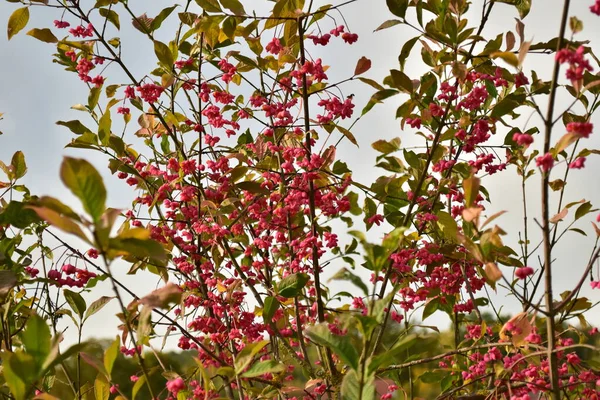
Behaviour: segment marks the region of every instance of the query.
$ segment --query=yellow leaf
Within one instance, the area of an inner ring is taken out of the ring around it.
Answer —
[[[9,40],[26,26],[29,20],[29,11],[28,7],[24,7],[18,9],[13,12],[9,18],[7,31],[8,39]]]
[[[581,136],[574,132],[569,132],[562,136],[559,140],[555,146],[553,150],[554,155],[557,155],[579,139],[581,138]]]
[[[508,52],[495,52],[491,54],[491,57],[495,59],[498,58],[502,59],[504,61],[508,64],[514,67],[516,67],[519,65],[519,61],[518,56],[511,52],[506,51]]]

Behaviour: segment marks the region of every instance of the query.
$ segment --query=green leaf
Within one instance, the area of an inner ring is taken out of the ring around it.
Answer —
[[[78,293],[65,289],[64,291],[64,295],[67,302],[73,311],[75,311],[80,318],[83,318],[85,312],[87,307],[85,301],[82,296]]]
[[[421,36],[417,36],[405,42],[398,57],[399,62],[400,64],[401,70],[403,70],[406,62],[415,44],[420,37]]]
[[[90,317],[98,312],[115,297],[103,296],[101,297],[90,304],[85,313],[85,315],[83,319],[84,321],[88,319]]]
[[[472,206],[479,193],[480,185],[480,179],[474,176],[463,180],[464,197],[465,201],[465,206],[468,208]]]
[[[99,121],[99,127],[98,136],[101,142],[104,146],[108,146],[110,142],[111,127],[112,123],[110,112],[110,109],[107,108],[102,116]]]
[[[408,6],[408,0],[386,0],[386,3],[390,11],[395,15],[403,19],[405,18],[406,13]]]
[[[358,143],[355,137],[349,130],[338,125],[336,125],[336,128],[353,144],[358,147]]]
[[[161,265],[165,264],[167,260],[167,254],[163,245],[151,239],[125,238],[120,238],[118,237],[109,239],[108,247],[111,252],[111,258],[123,255],[132,255],[140,259],[149,258],[153,261]]]
[[[43,318],[36,314],[35,314],[28,318],[24,330],[21,335],[21,340],[27,353],[33,357],[40,369],[43,363],[50,353],[51,347],[51,335],[49,326]]]
[[[152,308],[148,307],[143,307],[138,318],[137,329],[137,343],[144,345],[150,345],[150,335],[152,332]]]
[[[399,227],[394,229],[390,233],[386,234],[382,242],[383,248],[390,254],[396,251],[399,247],[401,243],[404,239],[404,235],[407,227]]]
[[[101,88],[96,87],[92,87],[94,88],[91,88],[88,97],[88,107],[91,111],[92,110],[97,106],[100,96],[101,92]]]
[[[448,376],[448,372],[442,371],[426,371],[420,375],[419,378],[423,383],[431,384],[435,383],[439,383],[447,374]]]
[[[451,241],[456,241],[458,229],[457,222],[450,214],[446,212],[441,211],[436,213],[438,220],[437,222],[439,226],[441,226],[445,238]]]
[[[577,220],[588,214],[592,209],[592,204],[588,201],[586,201],[586,202],[578,207],[575,213],[575,220]]]
[[[196,2],[204,11],[209,12],[220,12],[222,11],[219,5],[217,0],[196,0]]]
[[[255,181],[244,181],[236,184],[237,187],[242,190],[250,192],[256,194],[260,194],[265,195],[270,193],[270,191],[263,187],[262,187],[260,183]]]
[[[267,360],[258,362],[253,365],[245,372],[240,377],[246,378],[257,377],[262,375],[266,373],[275,373],[284,371],[286,368],[284,365],[274,360]]]
[[[65,351],[60,353],[57,357],[49,357],[44,365],[43,370],[50,371],[59,364],[66,360],[71,358],[76,354],[81,352],[88,347],[91,343],[83,342],[84,343],[79,343],[72,346]]]
[[[139,392],[146,383],[146,377],[145,375],[141,375],[135,383],[132,390],[132,400],[135,400],[136,397]]]
[[[84,209],[92,218],[95,224],[99,220],[106,208],[105,203],[107,195],[103,180],[101,176],[95,168],[87,161],[83,159],[77,159],[69,157],[65,157],[61,167],[60,175],[63,182],[82,203]]]
[[[3,224],[11,225],[19,229],[23,229],[34,223],[39,222],[41,220],[36,213],[25,204],[17,201],[12,201],[1,210],[0,211],[0,225]]]
[[[328,281],[335,280],[343,280],[348,281],[352,283],[356,286],[361,289],[365,296],[369,296],[369,291],[367,287],[362,278],[354,274],[346,268],[342,268],[334,275]]]
[[[333,164],[332,168],[332,172],[337,175],[342,175],[346,173],[350,173],[351,171],[348,167],[346,163],[339,160],[338,160]]]
[[[110,98],[114,96],[115,96],[116,93],[120,86],[121,85],[114,84],[106,87],[105,92],[107,97]]]
[[[239,352],[235,361],[235,373],[238,374],[242,373],[251,363],[255,355],[257,355],[264,347],[271,342],[264,340],[258,342],[248,343],[240,353]]]
[[[179,6],[177,5],[173,5],[175,6],[168,7],[160,11],[160,12],[152,21],[150,25],[150,30],[153,32],[160,28],[165,19],[169,17],[172,12]]]
[[[118,0],[96,0],[96,2],[94,6],[94,8],[98,8],[116,4],[120,1]]]
[[[403,23],[403,22],[399,20],[394,19],[392,20],[388,20],[383,23],[377,28],[374,31],[374,32],[386,29]]]
[[[375,400],[375,388],[374,375],[369,375],[359,380],[359,373],[351,369],[344,377],[341,387],[341,394],[342,400]]]
[[[392,80],[394,87],[400,90],[408,93],[412,93],[413,89],[413,84],[410,78],[403,72],[398,70],[393,69],[390,71]]]
[[[275,297],[269,296],[264,299],[263,313],[262,313],[265,324],[269,325],[272,321],[274,315],[280,305],[280,303]]]
[[[165,44],[159,41],[154,41],[154,50],[157,57],[160,63],[166,68],[170,70],[173,66],[174,62],[175,62],[174,57],[169,47]]]
[[[372,148],[381,153],[385,155],[392,153],[399,150],[401,142],[399,138],[395,138],[389,141],[387,141],[382,139],[372,143]]]
[[[100,8],[99,11],[100,15],[110,22],[119,30],[120,30],[120,22],[118,13],[111,9],[105,8]]]
[[[78,135],[82,135],[86,133],[92,133],[91,130],[84,125],[78,120],[72,120],[70,121],[57,121],[56,124],[59,125],[67,127],[72,132]]]
[[[519,13],[520,18],[523,19],[529,14],[531,8],[532,0],[517,0],[517,2],[516,7]]]
[[[512,93],[505,97],[493,107],[491,115],[494,118],[499,118],[511,112],[516,108],[524,104],[525,98],[526,100],[526,95],[522,93]]]
[[[295,15],[296,10],[303,9],[304,1],[298,0],[278,0],[273,9],[273,17],[291,17]],[[266,23],[266,30],[279,24],[285,22],[285,21],[275,19],[269,22],[272,24]]]
[[[278,294],[283,297],[290,298],[298,296],[301,292],[301,291],[307,283],[309,279],[308,274],[302,273],[295,273],[287,276],[280,281],[277,286]]]
[[[385,88],[379,84],[379,83],[372,79],[362,77],[358,77],[358,80],[369,85],[370,86],[379,91],[380,90],[384,90]]]
[[[8,39],[9,40],[26,26],[29,20],[29,16],[30,16],[28,7],[24,7],[18,9],[13,12],[9,18],[8,23],[7,31]]]
[[[17,351],[13,353],[7,352],[6,351],[2,353],[2,371],[5,380],[15,400],[25,400],[27,391],[30,384],[34,383],[38,376],[38,371],[33,356],[22,351]]]
[[[13,172],[15,177],[14,180],[22,178],[26,174],[27,168],[24,155],[22,151],[18,151],[14,153],[14,154],[11,160],[11,165],[13,168]]]
[[[105,369],[109,376],[110,376],[115,362],[120,351],[120,338],[117,336],[113,342],[107,349],[104,354],[103,362]]]
[[[0,270],[0,297],[5,298],[8,293],[17,285],[17,276],[13,271],[9,270]]]
[[[231,11],[238,16],[246,14],[245,10],[242,4],[239,0],[221,0],[221,3],[223,7]]]
[[[423,314],[421,320],[424,321],[430,316],[439,310],[440,302],[438,297],[436,297],[428,300],[424,307]]]
[[[396,357],[401,354],[405,354],[407,350],[417,343],[418,338],[415,334],[411,334],[402,338],[390,349],[379,354],[375,356],[369,361],[368,365],[368,369],[369,373],[374,373],[380,368],[382,368],[388,365],[395,360]]]
[[[231,40],[235,40],[235,34],[238,23],[237,21],[238,17],[230,16],[225,19],[222,26],[223,33]]]
[[[351,343],[350,336],[344,336],[334,335],[326,324],[319,324],[307,328],[305,333],[309,339],[318,344],[329,348],[349,367],[355,370],[358,370],[359,364],[359,354],[355,344]]]
[[[95,379],[94,386],[94,394],[96,400],[108,400],[110,397],[110,384],[107,380],[102,374],[98,374],[97,378]]]
[[[373,95],[367,104],[362,111],[362,115],[364,115],[373,108],[375,104],[380,103],[385,99],[401,93],[397,90],[393,89],[385,89],[377,92]]]

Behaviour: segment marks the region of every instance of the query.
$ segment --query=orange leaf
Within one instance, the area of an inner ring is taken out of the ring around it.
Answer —
[[[557,223],[562,220],[567,216],[568,212],[568,208],[566,206],[565,208],[551,218],[550,218],[549,222],[553,223]]]
[[[596,223],[592,222],[591,222],[597,235],[597,237],[600,237],[600,229]]]
[[[493,282],[496,282],[501,279],[502,275],[503,275],[497,264],[492,262],[488,262],[486,265],[485,269],[485,273],[488,279]]]
[[[478,225],[478,219],[483,209],[479,207],[470,207],[472,208],[467,208],[463,210],[462,214],[463,218],[466,222],[470,222],[475,220],[475,224]]]
[[[525,343],[525,338],[530,334],[532,330],[532,326],[530,321],[526,312],[521,312],[513,317],[508,321],[505,324],[502,328],[499,334],[501,341],[512,341],[513,345],[519,346]]]

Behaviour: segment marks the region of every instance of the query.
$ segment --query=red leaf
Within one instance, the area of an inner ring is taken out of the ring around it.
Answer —
[[[371,68],[371,60],[370,60],[364,56],[359,59],[355,69],[355,73],[354,74],[355,76],[363,74]]]

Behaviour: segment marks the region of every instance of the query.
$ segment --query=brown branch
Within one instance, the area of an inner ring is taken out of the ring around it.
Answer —
[[[315,189],[313,179],[309,179],[309,214],[311,229],[311,235],[313,239],[312,250],[312,262],[315,288],[316,292],[317,316],[319,323],[325,322],[325,317],[320,278],[319,251],[316,243],[318,223],[317,222],[315,200]],[[302,93],[305,129],[305,136],[306,156],[309,160],[312,154],[309,100],[307,77],[306,71],[302,76]],[[303,65],[306,61],[306,54],[304,44],[304,30],[302,22],[304,20],[300,17],[297,22],[298,26],[300,53],[300,64]],[[333,379],[335,381],[338,375],[330,348],[324,348],[325,352],[326,364]]]
[[[560,392],[557,357],[554,351],[556,347],[556,327],[554,318],[556,314],[553,302],[552,259],[552,247],[550,221],[549,211],[550,205],[549,187],[550,171],[543,172],[542,187],[542,214],[543,222],[542,226],[544,247],[544,263],[545,299],[547,316],[546,321],[548,347],[547,351],[550,370],[550,380],[553,400],[560,400]],[[548,154],[550,150],[550,144],[553,125],[553,119],[558,83],[560,64],[557,59],[555,60],[547,113],[545,121],[544,149],[543,154]],[[564,0],[560,30],[558,38],[556,52],[562,49],[563,45],[569,12],[570,0]]]

